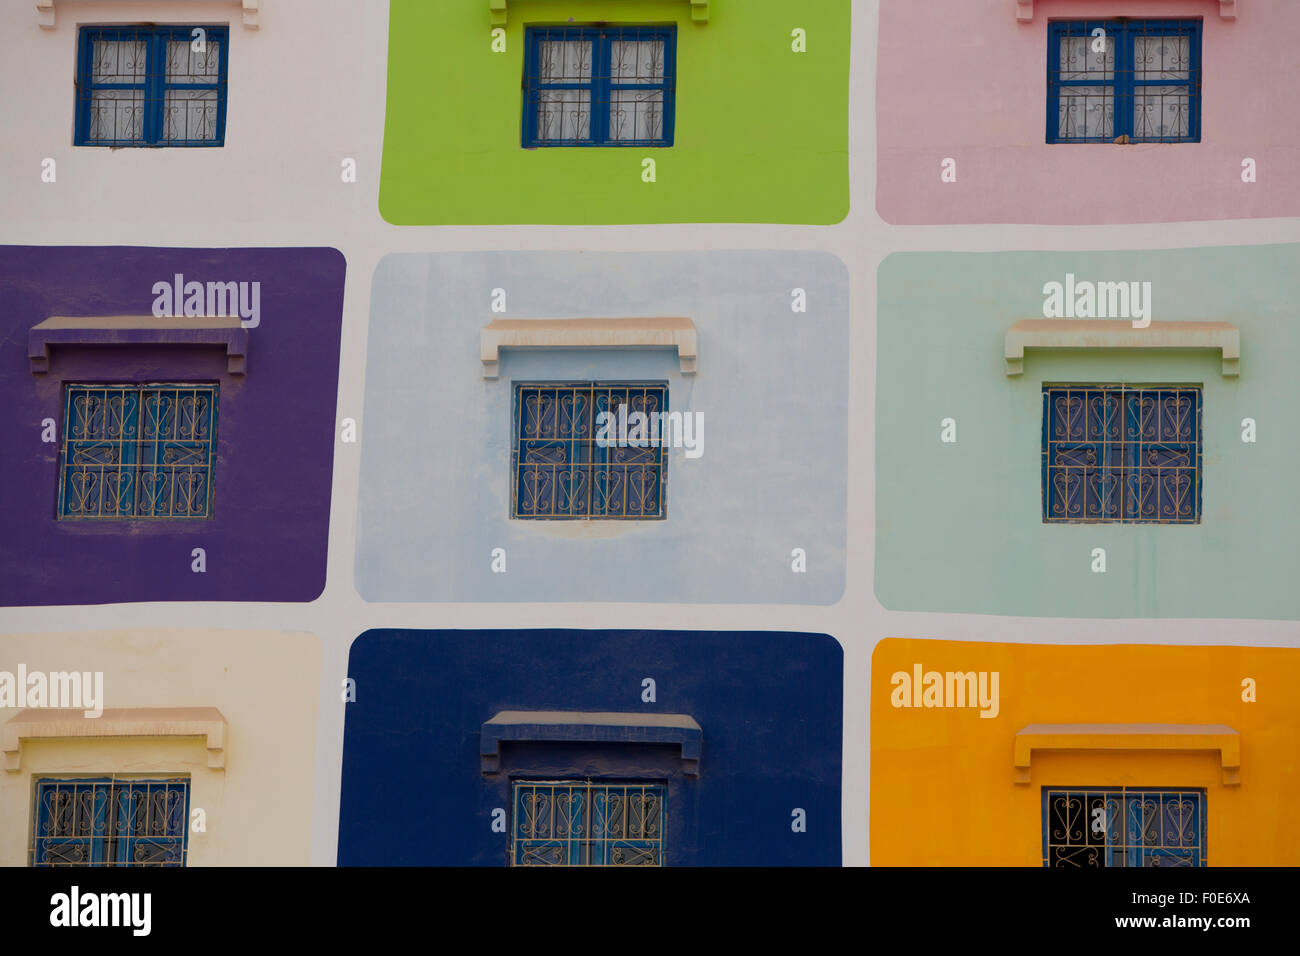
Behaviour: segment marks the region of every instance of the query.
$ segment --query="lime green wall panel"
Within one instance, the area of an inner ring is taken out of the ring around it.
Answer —
[[[379,205],[384,219],[398,225],[539,223],[578,224],[686,222],[763,222],[828,224],[842,220],[848,211],[847,111],[850,20],[850,0],[712,0],[708,23],[695,23],[687,0],[509,0],[504,52],[493,52],[492,17],[487,0],[395,0],[391,3],[386,121]],[[529,24],[573,23],[678,24],[676,130],[672,147],[523,148],[521,144],[524,29]],[[656,182],[642,181],[642,160],[656,160]],[[806,53],[792,50],[795,29],[806,31]]]

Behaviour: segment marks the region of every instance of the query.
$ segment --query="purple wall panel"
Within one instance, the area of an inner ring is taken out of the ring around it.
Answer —
[[[325,581],[345,260],[340,252],[329,248],[212,250],[127,247],[0,247],[0,538],[0,605],[85,604],[173,600],[310,601],[319,596]],[[59,444],[41,441],[41,420],[53,417],[62,428],[62,387],[67,382],[217,381],[221,384],[211,520],[57,521]],[[246,375],[229,375],[224,348],[137,344],[54,347],[48,374],[33,374],[28,357],[28,330],[50,316],[151,315],[154,282],[170,281],[176,272],[194,281],[261,282],[260,325],[250,329]],[[191,571],[191,551],[205,548],[207,572]]]

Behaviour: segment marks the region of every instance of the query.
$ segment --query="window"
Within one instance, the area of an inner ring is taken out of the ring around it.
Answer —
[[[523,137],[524,146],[671,146],[673,141],[676,27],[531,27],[526,30]]]
[[[1199,523],[1201,512],[1201,386],[1045,385],[1043,389],[1042,469],[1044,522],[1098,522]]]
[[[150,26],[85,26],[80,31],[75,145],[111,146],[221,146],[224,140],[227,84],[227,31],[226,27]]]
[[[36,782],[36,812],[30,860],[31,866],[185,866],[187,850],[189,779],[145,780],[98,778],[94,779],[44,779]]]
[[[568,781],[515,781],[513,785],[514,831],[511,852],[512,865],[609,866],[663,866],[665,784],[616,784]]]
[[[665,516],[666,474],[661,427],[668,400],[667,385],[659,383],[576,383],[568,384],[517,384],[514,391],[515,440],[512,455],[512,517],[524,519],[659,519]],[[636,429],[644,421],[644,433]]]
[[[1125,142],[1198,142],[1200,138],[1201,74],[1201,22],[1197,20],[1114,20],[1054,22],[1049,24],[1047,130],[1048,143],[1113,142],[1125,136]]]
[[[58,514],[61,519],[200,519],[212,516],[212,473],[215,459],[218,385],[184,384],[108,385],[69,384],[66,388],[62,438]]]
[[[1043,789],[1043,832],[1044,866],[1093,868],[1110,867],[1188,867],[1205,865],[1206,800],[1203,790],[1115,788],[1089,788]]]

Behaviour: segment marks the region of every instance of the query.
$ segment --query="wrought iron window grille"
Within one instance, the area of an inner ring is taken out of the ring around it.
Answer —
[[[223,26],[85,26],[80,29],[76,89],[75,146],[144,147],[187,147],[220,146],[224,143],[228,79],[228,29]]]
[[[618,146],[667,147],[673,144],[675,109],[675,78],[676,26],[550,26],[526,28],[523,92],[523,145],[527,148],[563,146]]]
[[[1206,865],[1206,797],[1205,790],[1113,787],[1109,788],[1043,788],[1043,866],[1052,867],[1102,868],[1107,867],[1198,867]]]
[[[158,780],[127,779],[114,777],[78,779],[41,779],[36,782],[36,804],[29,858],[30,866],[160,866],[181,867],[186,865],[190,786],[187,777]]]
[[[511,865],[524,866],[664,866],[665,785],[661,783],[619,783],[566,780],[513,780]]]
[[[1202,392],[1200,386],[1044,385],[1042,425],[1042,510],[1044,522],[1200,523],[1202,480]]]
[[[666,517],[667,464],[662,443],[640,447],[598,442],[602,412],[617,417],[625,405],[629,416],[638,412],[648,415],[668,411],[668,387],[661,383],[517,383],[514,392],[514,439],[511,459],[512,493],[511,517],[522,519],[571,519],[652,520]]]
[[[1117,19],[1050,22],[1047,62],[1047,143],[1183,143],[1200,141],[1202,68],[1201,63],[1202,24],[1199,19]]]
[[[57,515],[62,520],[113,519],[205,519],[211,517],[219,386],[215,384],[164,384],[132,385],[68,384],[65,392]]]

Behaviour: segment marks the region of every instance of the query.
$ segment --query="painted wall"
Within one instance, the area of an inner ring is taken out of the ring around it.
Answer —
[[[876,595],[888,609],[1102,618],[1300,618],[1300,602],[1291,571],[1300,559],[1300,517],[1289,504],[1300,459],[1300,443],[1286,424],[1287,410],[1300,401],[1300,388],[1290,358],[1300,346],[1293,306],[1300,296],[1300,245],[1095,253],[894,254],[879,267],[876,445]],[[1200,383],[1204,388],[1202,521],[1197,525],[1045,524],[1041,520],[1042,383]],[[1028,350],[1021,377],[1004,375],[1004,333],[1018,319],[1043,317],[1044,283],[1063,281],[1068,272],[1080,280],[1151,281],[1154,321],[1227,321],[1241,328],[1240,378],[1222,377],[1219,352],[1119,350]],[[956,419],[957,443],[940,442],[940,422],[948,416]],[[1258,422],[1256,443],[1242,442],[1242,421],[1249,416]],[[1107,573],[1091,572],[1093,548],[1106,549]]]
[[[1300,675],[1300,650],[1289,648],[995,644],[894,638],[877,644],[871,666],[871,849],[873,865],[1038,866],[1042,864],[1042,787],[1203,787],[1207,803],[1207,866],[1294,866],[1300,863],[1300,836],[1288,825],[1300,796],[1300,703],[1293,692]],[[1224,786],[1218,752],[1034,752],[1029,784],[1015,784],[1012,758],[1015,734],[1030,723],[1148,723],[1225,724],[1241,734],[1240,784]],[[920,663],[928,671],[999,671],[1000,713],[991,720],[968,708],[906,708],[891,705],[891,675]],[[1243,678],[1256,681],[1256,702],[1243,702]]]
[[[1158,222],[1300,215],[1300,101],[1280,78],[1288,75],[1300,34],[1300,5],[1274,2],[1240,4],[1237,20],[1221,20],[1216,0],[1037,0],[1032,22],[1020,23],[1011,0],[881,0],[876,95],[878,144],[877,211],[888,222],[898,224],[979,223],[1087,223]],[[1202,138],[1198,144],[1046,144],[1046,81],[1049,20],[1118,18],[1202,18]],[[940,182],[940,163],[948,157],[957,160],[957,182]],[[1242,182],[1242,159],[1256,160],[1256,183]]]
[[[839,644],[827,635],[773,632],[517,630],[447,631],[371,630],[358,637],[351,650],[348,675],[356,681],[356,701],[346,705],[338,865],[505,865],[509,859],[509,832],[492,832],[492,809],[510,806],[510,774],[523,763],[507,764],[512,744],[503,744],[502,773],[487,777],[480,771],[480,726],[501,710],[563,710],[689,714],[704,733],[698,777],[673,780],[667,798],[666,865],[838,865],[840,861],[840,779],[843,658]],[[638,773],[668,773],[663,753],[622,744],[611,747],[544,746],[534,765],[551,774],[580,777],[625,772],[628,759],[639,760]],[[792,810],[806,810],[807,832],[792,831]],[[643,679],[655,680],[656,702],[643,703]]]
[[[0,397],[11,412],[0,419],[0,483],[9,490],[0,502],[0,605],[82,604],[175,600],[311,601],[320,594],[325,577],[344,272],[344,257],[333,249],[247,249],[231,250],[0,246]],[[212,517],[204,520],[57,521],[59,444],[42,442],[42,419],[53,418],[62,429],[65,382],[145,382],[160,381],[217,381],[220,386]],[[261,324],[250,330],[246,375],[229,375],[224,349],[124,345],[54,348],[47,374],[32,374],[27,356],[29,329],[51,316],[152,315],[155,282],[171,282],[177,272],[192,280],[261,282]],[[206,550],[206,573],[191,571],[193,548]]]
[[[102,671],[104,707],[217,707],[228,721],[225,770],[209,769],[203,738],[79,738],[27,740],[23,743],[21,771],[0,771],[0,866],[26,866],[33,823],[34,779],[47,775],[103,776],[119,773],[191,777],[190,808],[206,810],[206,832],[188,834],[188,866],[305,866],[309,862],[318,690],[321,677],[321,644],[312,634],[284,631],[134,629],[67,633],[11,634],[0,636],[0,671],[16,674],[20,662],[30,672]],[[0,708],[1,726],[21,708]]]
[[[0,98],[0,204],[6,222],[17,227],[7,241],[83,242],[93,233],[94,241],[327,245],[340,239],[339,222],[375,221],[373,183],[378,177],[378,144],[382,137],[384,0],[292,0],[261,4],[258,30],[244,28],[240,6],[232,0],[79,0],[59,1],[53,29],[41,29],[35,2],[0,4],[0,36],[5,38],[5,56],[0,59],[0,88],[21,93]],[[120,148],[73,146],[78,24],[227,24],[230,36],[226,138],[221,148]],[[344,157],[359,159],[359,184],[345,184],[340,177]],[[54,182],[43,181],[46,160],[54,160]],[[311,65],[309,83],[304,81],[304,56]]]
[[[493,53],[487,0],[428,3],[423,0],[393,0],[390,9],[386,122],[379,206],[384,219],[398,225],[459,223],[774,222],[829,224],[840,221],[848,212],[848,63],[850,4],[845,0],[803,0],[796,8],[781,0],[712,0],[708,24],[691,23],[691,6],[683,0],[513,0],[509,6],[505,53]],[[571,23],[678,24],[675,145],[665,148],[521,148],[524,31],[527,24]],[[642,159],[656,159],[657,182],[642,182]],[[792,30],[806,30],[807,53],[792,52]]]
[[[356,587],[368,601],[575,601],[833,603],[844,589],[848,301],[847,273],[837,257],[819,253],[714,252],[710,253],[482,253],[387,256],[377,267],[372,287],[356,566]],[[669,382],[668,409],[704,415],[703,456],[688,460],[682,448],[668,449],[667,518],[650,522],[510,520],[513,381],[648,380]],[[681,376],[675,350],[502,350],[499,380],[483,380],[479,332],[491,318],[688,316],[700,330],[698,374]],[[508,312],[496,317],[488,309],[494,288],[505,289]],[[793,314],[791,291],[799,287],[808,294],[808,312]],[[791,572],[794,548],[807,551],[807,573]],[[507,573],[493,573],[491,551],[505,548]]]

